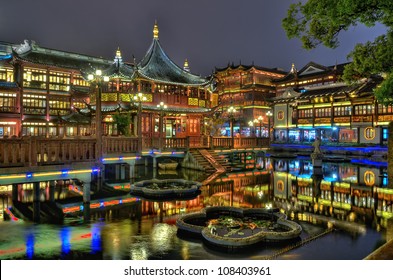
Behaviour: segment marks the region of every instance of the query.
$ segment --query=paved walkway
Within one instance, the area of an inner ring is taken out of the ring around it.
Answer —
[[[392,239],[386,243],[375,251],[366,257],[365,260],[393,260],[393,239]]]

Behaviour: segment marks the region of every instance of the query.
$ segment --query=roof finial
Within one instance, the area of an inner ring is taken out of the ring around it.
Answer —
[[[297,70],[294,63],[293,62],[291,68],[290,73],[297,73]]]
[[[122,63],[122,58],[120,49],[118,46],[118,49],[117,49],[115,57],[114,62],[119,64]]]
[[[186,58],[184,63],[183,70],[185,71],[190,72],[189,63],[188,65],[188,61]]]
[[[156,20],[154,25],[153,32],[153,37],[154,39],[158,39],[159,30],[158,27],[157,20]]]

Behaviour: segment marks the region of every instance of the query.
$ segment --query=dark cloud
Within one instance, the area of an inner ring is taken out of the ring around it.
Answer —
[[[364,27],[357,27],[344,34],[339,48],[332,50],[322,47],[312,51],[303,50],[298,40],[288,40],[281,26],[281,22],[290,3],[298,1],[287,0],[273,1],[249,0],[245,1],[225,0],[204,0],[192,1],[170,0],[114,0],[110,1],[98,0],[15,0],[11,1],[2,1],[0,12],[0,41],[18,43],[26,39],[33,39],[40,45],[51,48],[111,58],[119,45],[125,60],[132,61],[132,54],[139,60],[147,50],[152,40],[152,26],[157,19],[160,30],[160,41],[165,51],[177,64],[182,65],[185,58],[188,58],[192,72],[207,75],[216,67],[225,66],[229,62],[249,64],[253,62],[257,65],[268,67],[279,67],[288,69],[293,61],[299,68],[311,60],[327,65],[346,61],[346,55],[354,47],[355,43],[370,40],[385,31],[382,25],[371,29]]]

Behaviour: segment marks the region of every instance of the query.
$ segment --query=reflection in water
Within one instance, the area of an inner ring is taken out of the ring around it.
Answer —
[[[70,241],[71,235],[70,228],[68,227],[63,227],[60,232],[61,246],[61,251],[63,255],[67,255],[70,253],[71,249],[71,239]]]
[[[94,254],[98,253],[102,251],[102,242],[101,233],[102,227],[105,225],[102,223],[99,222],[92,224],[91,229],[92,236],[91,245],[91,253]]]
[[[175,222],[177,218],[185,213],[195,212],[205,207],[214,206],[231,206],[249,208],[266,207],[271,204],[277,207],[291,219],[300,223],[303,228],[301,238],[306,239],[319,234],[329,228],[334,228],[339,230],[285,254],[280,258],[315,259],[362,259],[383,242],[388,218],[393,217],[392,203],[393,199],[393,191],[387,187],[383,168],[372,168],[361,166],[328,163],[323,166],[323,176],[314,176],[311,162],[304,160],[265,159],[263,164],[266,168],[229,173],[202,187],[200,195],[192,200],[177,200],[160,202],[141,200],[126,204],[119,204],[100,207],[92,210],[92,222],[89,226],[81,223],[82,217],[77,214],[67,215],[64,225],[33,224],[22,221],[10,221],[0,222],[0,259],[141,259],[263,259],[284,248],[287,244],[274,244],[262,245],[254,250],[235,254],[229,254],[212,250],[198,240],[190,240],[178,237]],[[176,177],[201,181],[207,177],[203,172],[180,170]],[[134,171],[135,181],[150,179],[153,174],[146,167]],[[342,246],[335,246],[334,251],[329,249],[328,242],[339,242]],[[171,174],[156,174],[158,178],[170,178]],[[66,188],[72,192],[72,197],[78,196],[74,188]],[[25,191],[22,199],[30,200]],[[57,198],[68,197],[56,194]],[[56,199],[57,203],[62,203],[62,199]],[[58,189],[58,193],[66,193]]]
[[[26,255],[27,259],[32,259],[34,255],[35,236],[34,236],[33,232],[27,232],[26,237]]]

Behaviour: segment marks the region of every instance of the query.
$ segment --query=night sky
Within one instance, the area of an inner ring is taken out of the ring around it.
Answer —
[[[7,0],[0,3],[0,41],[22,43],[24,39],[30,39],[45,47],[113,59],[118,45],[125,61],[132,61],[133,54],[139,62],[151,44],[154,21],[158,20],[160,42],[169,57],[181,67],[186,57],[189,61],[191,72],[207,76],[217,67],[224,67],[230,62],[257,65],[267,67],[277,67],[288,70],[293,61],[298,69],[310,61],[326,65],[347,62],[346,56],[356,43],[371,40],[385,31],[382,25],[371,29],[359,26],[342,35],[340,47],[334,50],[329,49],[322,46],[312,51],[303,50],[298,39],[288,40],[281,26],[281,21],[285,16],[290,3],[299,2],[292,0],[194,0],[113,0],[109,1],[98,0]]]

